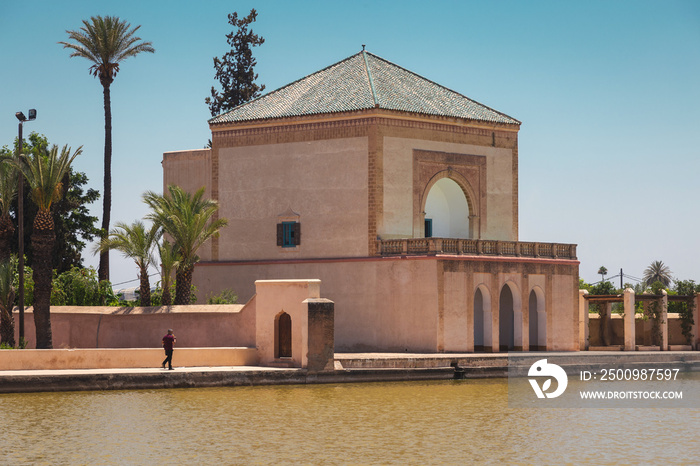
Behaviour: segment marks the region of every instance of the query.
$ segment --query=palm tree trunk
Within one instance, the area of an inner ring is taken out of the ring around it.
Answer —
[[[139,290],[140,297],[140,306],[145,307],[151,306],[150,284],[147,269],[140,267],[140,292]]]
[[[170,290],[170,286],[169,282],[168,284],[163,283],[162,286],[163,286],[162,293],[162,305],[164,306],[168,306],[172,305],[172,299]]]
[[[108,235],[110,224],[111,200],[111,170],[112,148],[111,99],[110,91],[111,77],[101,77],[100,78],[103,87],[105,122],[104,168],[103,210],[103,216],[101,228],[103,235]],[[100,253],[100,259],[98,269],[98,278],[100,281],[109,280],[110,275],[109,270],[109,251],[106,250]]]
[[[50,301],[52,285],[52,252],[55,241],[55,236],[50,212],[44,212],[40,211],[35,219],[33,231],[31,238],[34,253],[33,270],[33,277],[35,282],[33,311],[36,333],[36,349],[52,349],[52,335],[50,317]]]
[[[177,268],[176,275],[176,290],[175,305],[182,305],[189,304],[191,284],[192,280],[192,273],[195,265],[190,265],[188,266],[181,266]]]
[[[12,222],[11,217],[7,214],[0,217],[0,262],[8,261],[10,258],[10,247],[12,239],[14,234],[15,228]]]

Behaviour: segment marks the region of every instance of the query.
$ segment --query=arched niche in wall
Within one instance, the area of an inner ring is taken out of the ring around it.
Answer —
[[[275,358],[292,358],[292,329],[291,316],[282,310],[275,318],[274,327],[275,325]]]

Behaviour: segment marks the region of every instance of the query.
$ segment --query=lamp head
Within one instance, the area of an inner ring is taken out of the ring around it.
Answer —
[[[19,111],[21,112],[16,112],[15,117],[21,122],[23,122],[27,120],[27,119],[23,113],[23,112]]]
[[[37,113],[36,109],[30,109],[28,112],[28,120],[31,121],[36,119]]]

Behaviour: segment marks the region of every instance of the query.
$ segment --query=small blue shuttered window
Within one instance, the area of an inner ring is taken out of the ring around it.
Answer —
[[[424,237],[427,238],[433,237],[432,236],[432,219],[426,218],[425,221],[425,233]]]
[[[277,224],[277,245],[286,248],[300,246],[300,223],[292,221],[286,221]]]

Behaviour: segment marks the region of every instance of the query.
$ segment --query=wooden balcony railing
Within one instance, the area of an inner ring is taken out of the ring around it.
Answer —
[[[492,256],[549,258],[560,259],[576,259],[576,244],[505,241],[443,238],[408,238],[406,239],[377,240],[377,254],[382,256],[405,255],[426,255],[437,254],[460,255],[477,255]]]

